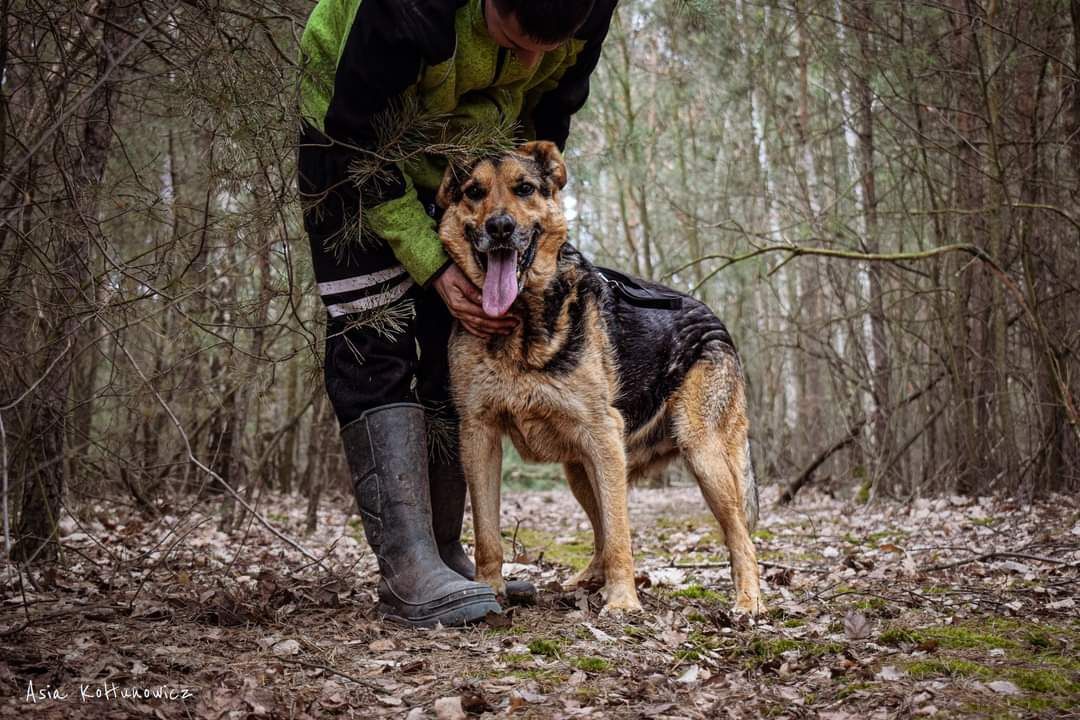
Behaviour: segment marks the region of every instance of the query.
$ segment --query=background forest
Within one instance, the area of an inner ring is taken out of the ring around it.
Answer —
[[[572,240],[597,260],[692,292],[708,302],[730,326],[748,368],[757,474],[768,484],[816,484],[856,500],[935,494],[1011,494],[1024,501],[1080,487],[1080,295],[1080,0],[885,2],[798,0],[791,2],[623,0],[610,33],[587,107],[575,118],[567,155]],[[236,521],[239,504],[268,489],[306,497],[312,523],[322,491],[347,482],[334,419],[321,386],[322,304],[315,293],[294,185],[298,38],[313,3],[294,0],[2,0],[0,43],[0,441],[5,529],[20,557],[48,557],[60,507],[132,506],[152,515],[195,493],[220,494],[224,529]]]

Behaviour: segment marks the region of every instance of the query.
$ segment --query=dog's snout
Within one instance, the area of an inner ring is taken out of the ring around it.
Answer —
[[[516,227],[514,220],[509,214],[503,213],[499,213],[488,218],[485,223],[485,229],[488,235],[495,241],[508,240],[510,239]]]

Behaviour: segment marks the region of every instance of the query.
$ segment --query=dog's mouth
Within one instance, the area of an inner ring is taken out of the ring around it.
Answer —
[[[540,225],[535,225],[529,234],[527,243],[520,253],[513,241],[490,245],[486,252],[480,252],[475,243],[471,245],[474,258],[484,273],[482,292],[484,313],[490,317],[498,317],[504,315],[510,308],[520,292],[522,277],[532,264],[541,230]]]

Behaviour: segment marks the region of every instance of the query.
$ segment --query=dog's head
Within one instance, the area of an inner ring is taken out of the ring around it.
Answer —
[[[513,151],[477,162],[466,172],[448,167],[437,195],[437,203],[446,210],[440,225],[440,236],[449,255],[473,283],[482,288],[484,312],[491,317],[505,315],[521,291],[528,287],[544,287],[555,272],[560,248],[566,241],[566,224],[559,200],[559,191],[566,185],[566,169],[559,150],[552,142],[538,141],[524,144]]]

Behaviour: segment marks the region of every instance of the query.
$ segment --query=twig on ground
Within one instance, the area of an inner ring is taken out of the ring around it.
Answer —
[[[782,564],[769,561],[758,560],[757,563],[763,567],[774,568],[799,572],[820,573],[827,573],[831,570],[824,568],[819,568],[795,566]],[[669,563],[668,567],[683,569],[702,569],[725,568],[730,566],[730,562],[677,563],[674,559]]]
[[[282,657],[276,658],[283,662],[299,665],[311,669],[316,669],[324,671],[343,678],[377,692],[386,693],[385,689],[372,682],[361,679],[327,665],[301,660]]]
[[[0,632],[0,638],[6,638],[16,635],[29,627],[42,621],[77,613],[86,614],[92,612],[108,611],[114,613],[119,612],[121,608],[115,605],[76,605],[70,607],[43,613],[31,617],[25,622],[13,628]]]
[[[923,597],[918,601],[908,600],[882,595],[874,592],[861,590],[847,589],[828,596],[819,596],[822,601],[830,601],[842,596],[849,595],[853,595],[873,597],[890,602],[900,603],[912,607],[919,607],[926,601]]]
[[[175,539],[140,581],[128,604],[129,611],[134,609],[134,604],[142,589],[145,584],[159,567],[169,558],[174,549],[192,533],[207,522],[210,518],[208,517],[201,520]],[[165,539],[176,529],[174,528],[159,542],[163,543]]]
[[[525,555],[525,549],[522,544],[519,549],[518,534],[521,522],[520,518],[516,518],[515,525],[511,541],[511,545],[514,556],[515,559],[520,555]]]
[[[949,569],[971,563],[980,562],[996,558],[1014,558],[1063,565],[1070,567],[1080,566],[1080,561],[1074,562],[1041,556],[1011,552],[998,552],[994,551],[947,563],[921,568],[920,572],[931,572]]]

